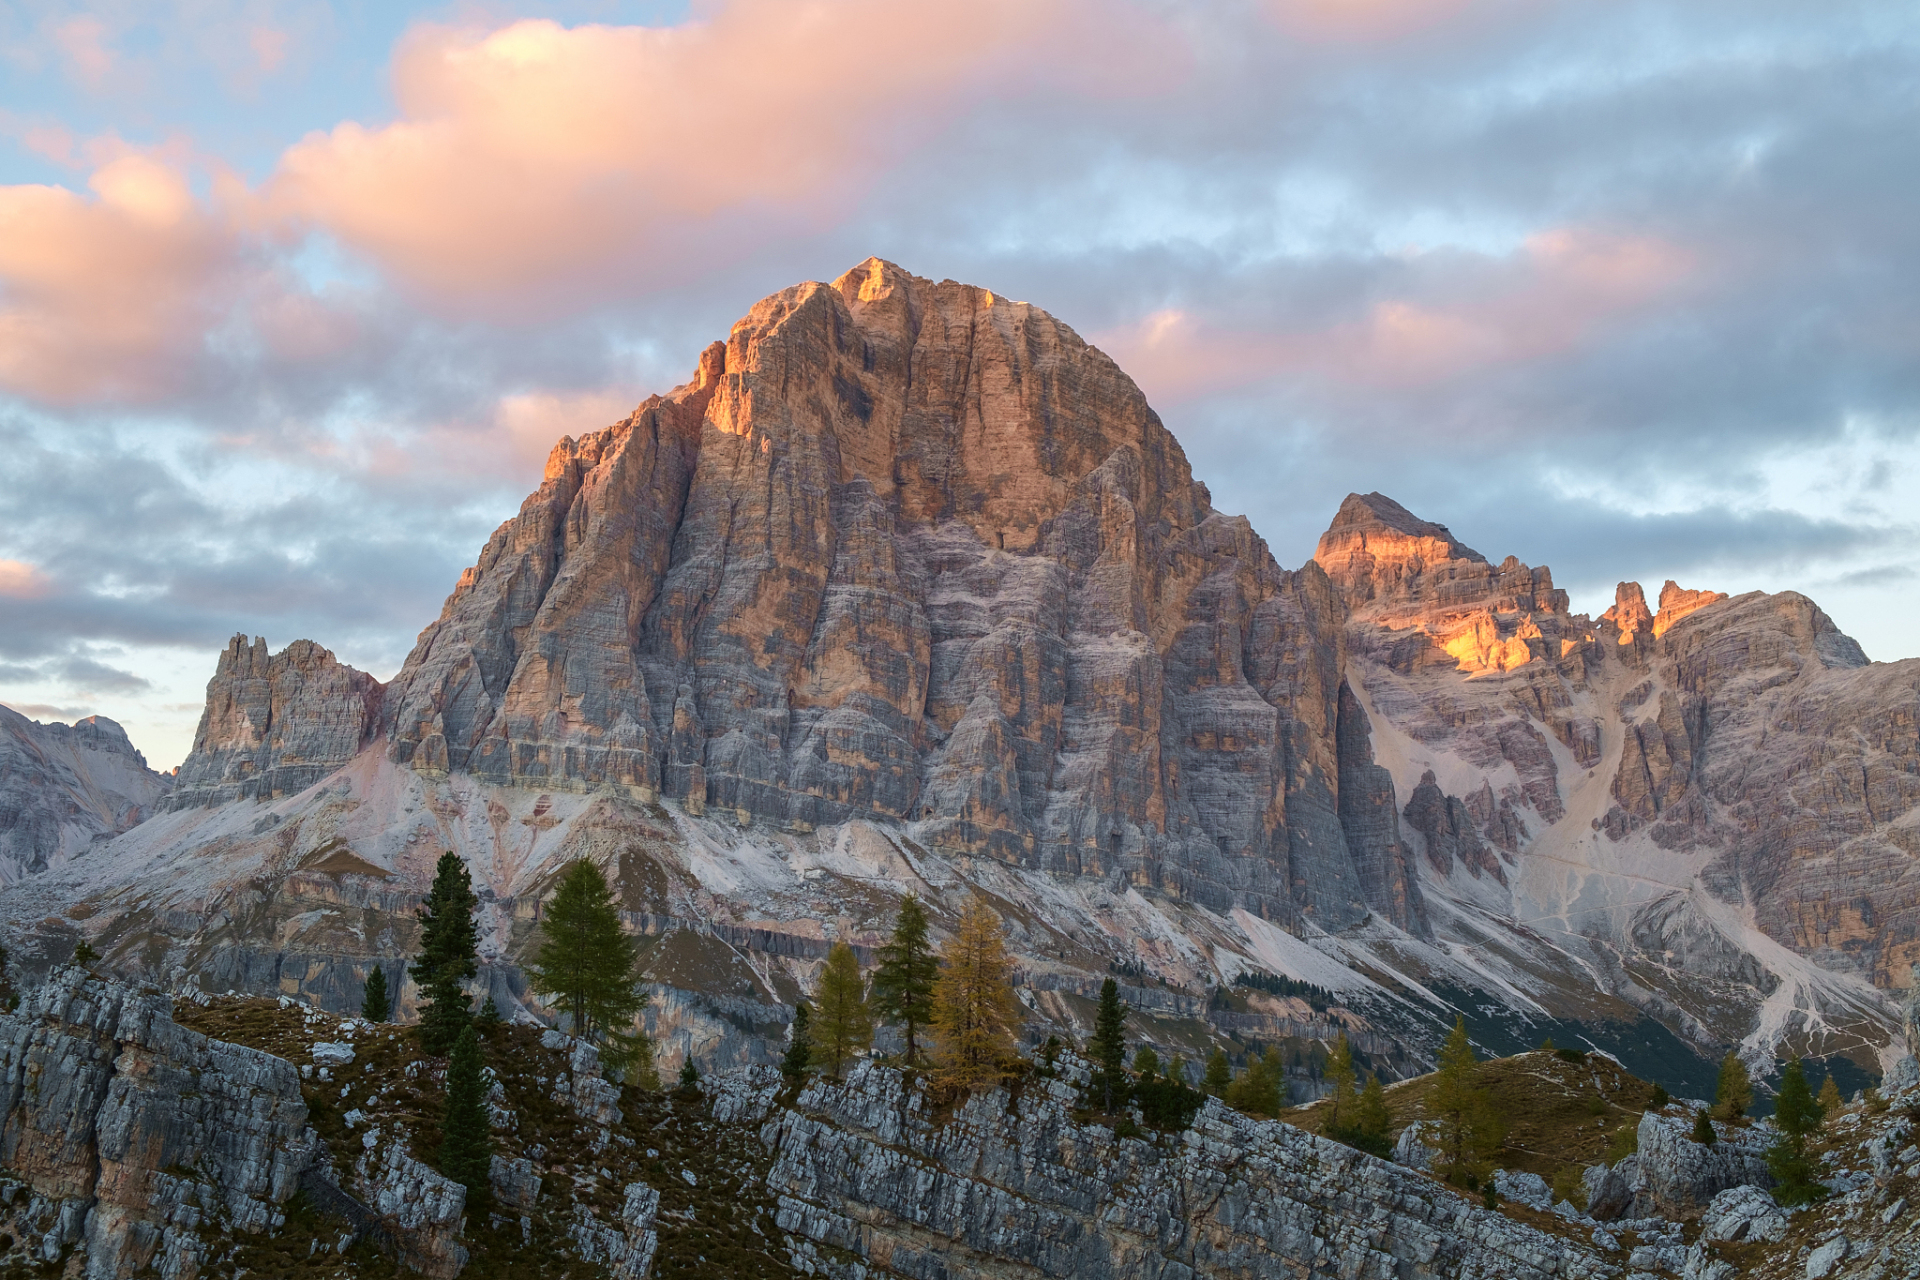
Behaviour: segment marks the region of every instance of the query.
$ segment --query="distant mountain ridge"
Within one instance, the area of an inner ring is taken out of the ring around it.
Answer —
[[[532,1002],[515,970],[556,867],[578,855],[606,864],[649,948],[665,1060],[762,1061],[828,938],[874,943],[904,891],[921,892],[942,924],[974,892],[1006,916],[1037,1025],[1077,1026],[1083,996],[1116,966],[1170,1048],[1194,1054],[1225,1037],[1327,1039],[1340,1027],[1418,1053],[1458,991],[1515,1017],[1625,1026],[1652,1017],[1706,1054],[1740,1042],[1758,1062],[1780,1045],[1875,1064],[1900,1049],[1891,991],[1910,985],[1920,884],[1920,662],[1873,664],[1805,597],[1662,590],[1657,614],[1634,583],[1599,620],[1573,613],[1547,568],[1489,559],[1382,494],[1348,495],[1306,566],[1284,571],[1243,518],[1221,515],[1139,390],[1110,360],[1038,308],[871,259],[830,284],[807,283],[766,298],[703,355],[694,378],[611,427],[556,444],[541,486],[493,536],[385,687],[304,640],[279,653],[238,636],[220,658],[195,746],[165,812],[79,862],[0,891],[0,920],[44,954],[99,935],[115,963],[165,981],[296,993],[346,1008],[371,962],[406,950],[412,902],[443,848],[462,854],[481,885],[488,986],[503,1001]],[[1342,1013],[1274,999],[1228,1009],[1211,992],[1252,971],[1291,977],[1334,993]]]

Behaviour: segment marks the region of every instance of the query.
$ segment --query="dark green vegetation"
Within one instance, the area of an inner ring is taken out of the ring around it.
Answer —
[[[550,997],[571,1033],[601,1046],[603,1060],[613,1069],[635,1072],[636,1081],[649,1084],[653,1061],[644,1036],[635,1030],[635,1019],[646,1004],[646,996],[636,990],[637,945],[622,928],[618,908],[602,871],[593,862],[580,858],[567,866],[553,895],[543,904],[539,946],[526,971],[534,991]]]
[[[427,999],[421,1006],[420,1036],[423,1048],[433,1055],[445,1055],[471,1020],[470,1004],[461,984],[475,975],[477,937],[474,914],[477,904],[468,869],[458,856],[448,851],[440,857],[426,903],[417,912],[421,923],[421,950],[410,971]]]
[[[1339,1002],[1331,992],[1306,982],[1261,971],[1239,973],[1233,980],[1233,985],[1285,998],[1298,998],[1308,1003],[1311,1008],[1323,1012]]]
[[[384,968],[376,964],[372,968],[367,978],[361,1011],[362,1017],[372,1022],[383,1023],[389,1020],[393,1009]]]
[[[763,1180],[772,1155],[759,1141],[757,1126],[718,1124],[699,1090],[648,1091],[630,1085],[620,1090],[621,1121],[604,1150],[594,1150],[594,1131],[553,1088],[569,1066],[564,1051],[543,1049],[537,1029],[500,1025],[473,1029],[482,1062],[497,1073],[516,1126],[492,1133],[500,1155],[533,1158],[544,1183],[523,1235],[519,1214],[469,1206],[465,1244],[473,1254],[461,1280],[600,1280],[606,1268],[574,1259],[564,1231],[577,1197],[607,1223],[617,1221],[627,1184],[642,1180],[661,1193],[654,1276],[794,1277]],[[312,1123],[327,1141],[344,1186],[366,1126],[346,1127],[346,1113],[357,1108],[431,1165],[445,1159],[440,1136],[447,1120],[444,1060],[422,1057],[417,1029],[382,1026],[352,1039],[357,1059],[328,1081],[302,1081]],[[296,1197],[284,1228],[271,1236],[245,1237],[234,1262],[254,1275],[303,1279],[411,1276],[366,1242],[342,1257],[325,1251],[347,1228]],[[204,1007],[181,1002],[175,1013],[181,1024],[303,1063],[314,1040],[343,1038],[337,1018],[262,998],[219,999]]]
[[[1826,1197],[1828,1191],[1816,1180],[1821,1171],[1809,1154],[1809,1140],[1818,1133],[1825,1115],[1823,1107],[1814,1097],[1799,1059],[1793,1059],[1785,1066],[1776,1096],[1774,1120],[1781,1133],[1767,1151],[1767,1164],[1775,1180],[1774,1198],[1783,1205],[1800,1205]]]
[[[929,920],[918,897],[910,893],[903,899],[890,940],[878,949],[879,962],[872,980],[872,1006],[882,1020],[900,1025],[905,1042],[904,1058],[909,1065],[919,1062],[919,1040],[931,1018],[933,992],[940,964],[929,937]]]
[[[439,1170],[468,1189],[468,1206],[479,1207],[486,1202],[492,1143],[485,1102],[485,1088],[478,1037],[472,1026],[463,1028],[452,1049],[447,1065]]]

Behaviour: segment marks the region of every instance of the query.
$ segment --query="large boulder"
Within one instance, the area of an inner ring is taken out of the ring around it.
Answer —
[[[1746,1128],[1719,1124],[1720,1141],[1711,1146],[1692,1140],[1695,1114],[1704,1104],[1679,1102],[1663,1110],[1644,1113],[1638,1131],[1638,1151],[1611,1167],[1596,1166],[1587,1170],[1588,1214],[1601,1221],[1629,1218],[1691,1218],[1704,1210],[1718,1193],[1733,1187],[1771,1187],[1772,1179],[1763,1155],[1775,1132],[1766,1121]]]

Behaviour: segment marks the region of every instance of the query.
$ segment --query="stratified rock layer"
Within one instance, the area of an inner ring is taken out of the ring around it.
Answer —
[[[52,863],[86,849],[94,840],[127,830],[148,816],[166,795],[172,780],[151,770],[118,723],[96,715],[71,724],[39,723],[0,705],[0,882],[47,869]]]
[[[262,1052],[216,1041],[174,1024],[166,997],[139,994],[71,967],[29,993],[17,1011],[0,1016],[0,1169],[25,1184],[27,1195],[7,1198],[8,1249],[18,1258],[52,1262],[78,1248],[88,1280],[126,1277],[147,1268],[165,1277],[198,1275],[220,1232],[263,1232],[283,1223],[281,1210],[318,1148],[292,1065]]]
[[[172,808],[216,804],[242,798],[268,799],[304,790],[352,759],[369,740],[376,727],[383,687],[370,676],[338,662],[330,652],[305,639],[271,656],[264,639],[235,635],[220,656],[191,753],[180,769],[178,787],[168,804]]]
[[[901,821],[934,847],[1067,875],[1110,876],[1212,905],[1341,927],[1375,910],[1412,927],[1418,912],[1389,792],[1361,733],[1340,738],[1343,610],[1318,567],[1283,573],[1244,520],[1216,513],[1173,439],[1124,373],[1048,314],[978,288],[925,281],[873,259],[831,284],[804,284],[764,300],[703,356],[697,378],[613,427],[557,446],[541,489],[493,537],[388,689],[386,719],[395,758],[420,770],[551,789],[607,787],[684,798],[689,809],[803,828],[863,816]]]
[[[801,1244],[800,1256],[825,1275],[852,1278],[867,1264],[920,1280],[970,1280],[1014,1274],[1097,1280],[1262,1276],[1389,1280],[1482,1276],[1516,1279],[1617,1276],[1619,1271],[1588,1250],[1472,1204],[1424,1176],[1276,1122],[1252,1120],[1209,1099],[1193,1125],[1170,1144],[1116,1138],[1111,1128],[1073,1122],[1079,1092],[1059,1081],[1032,1080],[1017,1100],[998,1090],[976,1094],[941,1124],[899,1071],[861,1064],[841,1083],[816,1079],[787,1110],[772,1105],[779,1079],[769,1069],[724,1082],[714,1111],[724,1118],[766,1116],[761,1135],[776,1154],[766,1182],[780,1203],[779,1225]]]

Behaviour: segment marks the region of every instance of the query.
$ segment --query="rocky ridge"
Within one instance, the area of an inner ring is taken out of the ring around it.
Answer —
[[[170,778],[152,771],[115,721],[95,715],[70,724],[35,722],[5,706],[0,706],[0,882],[42,872],[90,848],[95,841],[125,831],[148,817],[163,800],[172,784]]]

